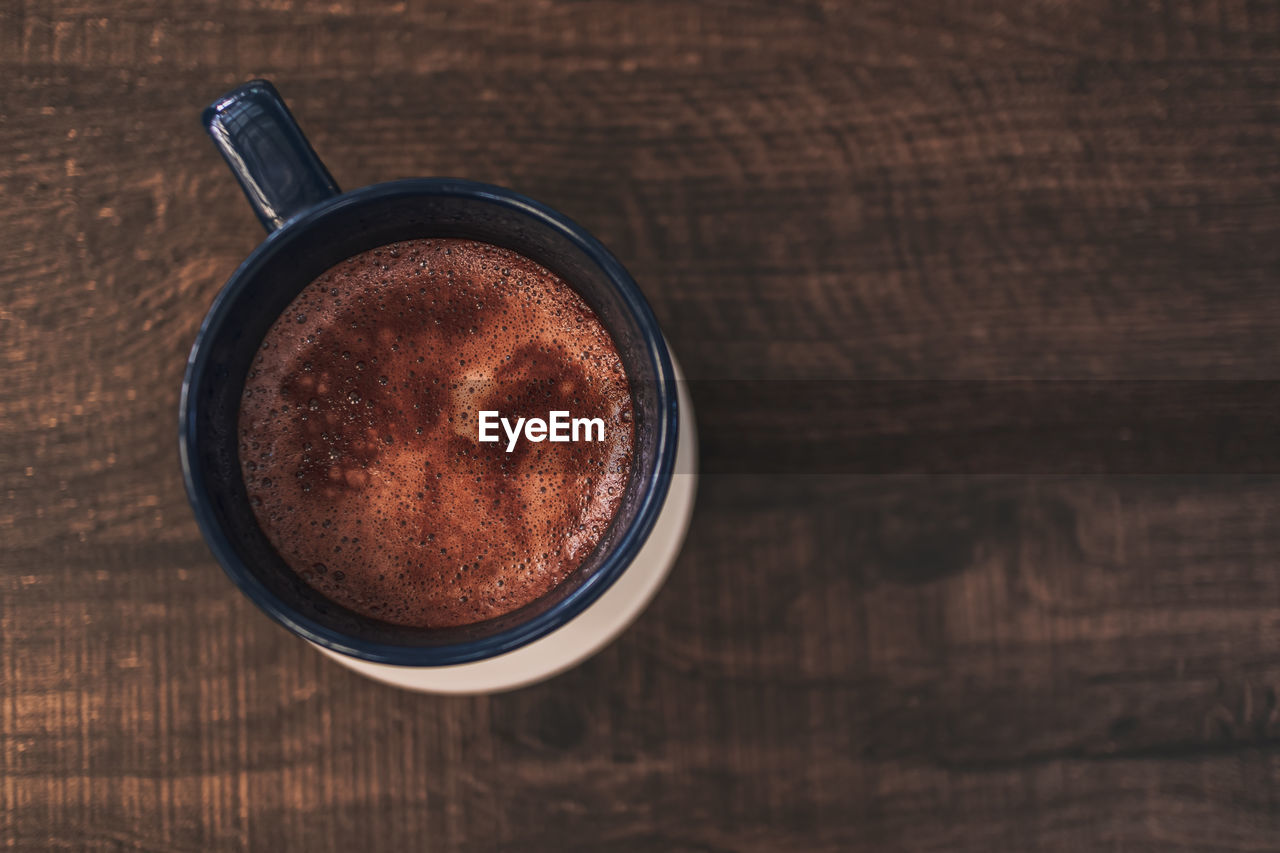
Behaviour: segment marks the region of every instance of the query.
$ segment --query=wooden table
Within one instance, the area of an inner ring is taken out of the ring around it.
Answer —
[[[856,454],[835,472],[728,461],[706,475],[688,544],[666,588],[633,629],[592,661],[542,686],[488,698],[431,698],[388,689],[346,672],[276,626],[230,585],[201,542],[184,497],[176,454],[177,395],[185,356],[209,300],[263,234],[196,120],[205,102],[252,75],[273,78],[343,187],[426,173],[465,176],[515,187],[564,211],[597,233],[637,276],[702,396],[711,459],[731,444],[723,380],[1274,380],[1280,366],[1280,6],[1262,2],[1076,2],[650,3],[603,2],[53,3],[30,0],[0,6],[0,845],[18,849],[299,850],[1203,851],[1280,849],[1280,481],[1274,468],[1177,471],[1161,465],[1057,471],[1053,465],[886,464]],[[957,419],[868,417],[921,453]]]

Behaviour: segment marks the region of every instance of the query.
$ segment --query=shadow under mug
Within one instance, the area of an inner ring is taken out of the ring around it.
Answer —
[[[190,353],[181,395],[179,444],[186,488],[203,536],[230,578],[265,612],[294,633],[329,650],[368,661],[409,666],[444,666],[482,660],[519,648],[563,626],[595,601],[631,565],[658,517],[672,479],[680,412],[672,363],[653,313],[628,273],[596,239],[561,214],[507,189],[468,181],[436,178],[404,180],[340,192],[269,81],[255,80],[228,93],[205,110],[202,120],[270,234],[235,272],[213,302]],[[552,270],[579,293],[611,333],[632,386],[635,438],[631,476],[616,516],[597,547],[574,573],[538,600],[498,618],[462,627],[431,629],[396,626],[362,616],[325,598],[291,571],[260,528],[250,507],[238,459],[238,416],[241,393],[251,361],[270,326],[307,284],[333,265],[356,254],[391,242],[428,237],[468,238],[512,249]]]

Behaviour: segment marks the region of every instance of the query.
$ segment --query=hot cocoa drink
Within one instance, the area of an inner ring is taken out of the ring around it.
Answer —
[[[513,251],[474,241],[426,238],[384,246],[340,262],[306,287],[272,326],[255,357],[244,388],[239,415],[240,463],[256,520],[283,559],[303,580],[335,602],[368,617],[405,626],[438,627],[464,625],[499,616],[534,601],[568,577],[595,548],[621,503],[632,461],[632,404],[628,380],[611,336],[574,290],[549,270]],[[568,441],[526,429],[518,441],[482,439],[481,417],[533,424],[556,412],[593,424]]]

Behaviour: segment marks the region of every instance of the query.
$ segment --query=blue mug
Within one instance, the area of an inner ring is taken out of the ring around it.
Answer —
[[[187,493],[203,536],[229,577],[268,615],[294,633],[332,653],[365,662],[413,667],[444,667],[480,661],[515,651],[569,624],[614,585],[640,553],[662,511],[673,476],[682,410],[673,363],[652,311],[629,274],[597,240],[565,216],[508,189],[469,181],[441,178],[399,180],[342,193],[301,132],[273,85],[258,79],[233,90],[205,109],[202,120],[269,234],[232,275],[213,302],[190,352],[181,394],[180,451]],[[305,286],[334,264],[364,251],[393,242],[424,237],[464,237],[511,249],[542,264],[573,286],[612,334],[632,385],[635,437],[632,473],[618,512],[596,549],[572,575],[534,603],[500,617],[460,628],[428,629],[397,626],[362,616],[330,601],[297,576],[270,544],[252,513],[238,460],[238,410],[249,364],[270,326]]]

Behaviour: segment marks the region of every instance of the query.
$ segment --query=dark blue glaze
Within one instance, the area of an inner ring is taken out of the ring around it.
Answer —
[[[205,540],[232,580],[271,617],[302,637],[333,650],[367,660],[411,666],[449,665],[479,660],[515,649],[557,629],[597,599],[631,563],[649,534],[666,497],[674,464],[679,414],[672,366],[655,318],[631,277],[601,244],[567,217],[510,190],[459,179],[415,179],[382,184],[336,195],[334,185],[269,84],[259,81],[232,92],[206,111],[204,118],[271,234],[240,266],[214,301],[192,348],[181,393],[180,452],[188,495]],[[393,626],[355,614],[325,599],[289,570],[259,528],[249,506],[238,463],[237,420],[240,395],[250,362],[269,326],[303,287],[339,260],[389,242],[428,236],[466,237],[505,246],[542,263],[575,287],[612,333],[632,383],[636,436],[632,476],[617,516],[598,547],[577,572],[543,598],[511,614],[471,626],[431,630]],[[220,116],[240,115],[233,132],[224,132]],[[248,140],[253,151],[246,155],[237,140]],[[241,99],[254,107],[240,110]]]
[[[205,109],[201,120],[236,177],[260,220],[269,231],[277,229],[289,218],[339,193],[339,189],[301,131],[273,85],[265,80],[253,80],[228,93]]]

